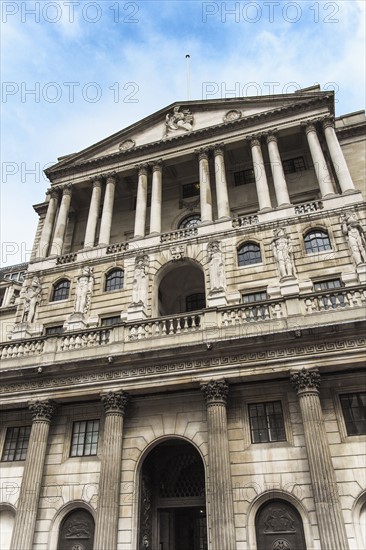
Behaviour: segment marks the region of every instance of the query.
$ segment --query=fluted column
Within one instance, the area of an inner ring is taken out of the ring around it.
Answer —
[[[110,392],[100,397],[105,411],[105,416],[103,446],[99,484],[96,524],[94,547],[95,550],[117,550],[117,542],[120,492],[123,428],[123,421],[126,408],[129,400],[129,395],[125,392],[122,391],[118,392]]]
[[[201,219],[202,223],[211,223],[213,219],[212,210],[212,200],[210,183],[209,164],[208,155],[209,151],[208,148],[199,150],[199,169],[200,191],[200,199]]]
[[[277,137],[275,133],[270,133],[266,138],[273,180],[276,196],[278,206],[285,206],[290,204],[290,201],[287,184],[279,151]]]
[[[267,210],[272,207],[271,202],[267,178],[265,168],[261,147],[260,138],[253,136],[248,139],[251,149],[254,171],[256,188],[257,192],[259,207],[260,210]]]
[[[10,550],[30,550],[33,546],[33,541],[44,465],[50,423],[55,410],[55,404],[49,401],[35,401],[29,405],[33,420],[24,468],[12,537]]]
[[[317,370],[306,370],[305,368],[291,375],[291,381],[297,391],[304,428],[305,442],[308,455],[309,466],[313,490],[321,544],[322,550],[345,550],[349,549],[338,492],[336,479],[326,434],[324,421],[319,396],[320,376]]]
[[[84,248],[89,247],[94,247],[100,205],[101,199],[101,194],[102,182],[101,178],[97,178],[92,181],[93,186],[92,195],[90,204],[88,217],[85,235],[84,242]]]
[[[144,237],[145,235],[146,214],[147,208],[147,194],[148,172],[148,164],[143,164],[138,166],[138,185],[136,203],[135,220],[134,233],[134,237],[137,238]]]
[[[51,249],[52,254],[61,255],[63,247],[66,230],[70,207],[72,192],[72,184],[67,184],[62,189],[62,197],[56,224],[53,241]]]
[[[206,497],[210,500],[210,526],[212,546],[212,550],[236,550],[236,542],[234,520],[233,497],[231,478],[226,409],[226,405],[229,388],[225,380],[211,381],[201,386],[206,402],[207,408],[209,467],[209,485]]]
[[[115,192],[116,178],[115,174],[107,174],[106,185],[102,214],[100,226],[98,245],[108,245],[110,242],[110,238],[112,222],[113,215],[114,199]]]
[[[38,252],[37,257],[41,258],[45,258],[47,256],[49,247],[50,245],[51,237],[54,226],[57,208],[58,207],[59,191],[57,188],[51,188],[46,192],[50,196],[48,204],[47,211],[41,235],[40,241],[38,247]]]
[[[150,224],[150,234],[157,234],[161,233],[161,217],[162,195],[162,161],[161,159],[158,161],[154,161],[152,168],[152,188],[151,201]]]
[[[328,118],[323,121],[323,128],[328,148],[332,161],[342,192],[343,193],[351,193],[355,191],[355,187],[346,162],[334,128],[334,118]]]
[[[225,168],[224,149],[224,144],[214,146],[215,179],[216,189],[216,196],[218,212],[218,219],[226,218],[230,218],[230,211],[228,193],[226,174]]]
[[[323,198],[329,195],[334,195],[334,190],[330,175],[323,153],[318,137],[315,124],[311,123],[303,123],[313,163],[321,193]]]

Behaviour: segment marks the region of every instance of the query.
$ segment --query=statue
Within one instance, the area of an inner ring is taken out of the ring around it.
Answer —
[[[93,268],[89,267],[84,267],[81,273],[78,277],[76,288],[76,295],[74,308],[74,312],[83,314],[87,312],[90,306],[91,297],[94,283]]]
[[[209,265],[210,281],[211,291],[224,291],[226,287],[226,281],[225,268],[221,251],[219,241],[215,240],[214,241],[210,241],[207,247]]]
[[[146,305],[147,295],[148,273],[148,256],[140,253],[136,257],[135,262],[135,266],[133,283],[132,292],[132,304],[134,305],[141,304]]]
[[[295,268],[293,257],[293,251],[291,241],[287,236],[285,232],[282,228],[278,228],[280,229],[275,230],[275,237],[272,241],[271,245],[274,256],[279,273],[281,279],[285,277],[296,277],[296,273]]]
[[[41,301],[42,286],[41,286],[39,278],[36,275],[32,280],[30,286],[28,286],[25,292],[25,298],[23,314],[22,322],[34,323],[34,320],[37,307]]]
[[[362,263],[366,263],[366,241],[364,232],[362,227],[360,223],[353,212],[349,214],[345,214],[340,217],[340,221],[342,229],[343,234],[347,237],[349,248],[354,261],[357,266]]]
[[[175,106],[172,114],[168,113],[166,116],[165,125],[166,123],[166,132],[173,131],[181,130],[190,131],[193,129],[193,116],[189,110],[180,111],[180,106]]]

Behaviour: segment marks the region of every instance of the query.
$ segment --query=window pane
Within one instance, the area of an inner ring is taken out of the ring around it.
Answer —
[[[238,253],[238,265],[241,266],[250,265],[262,262],[261,256],[260,247],[253,243],[248,243],[239,248]]]
[[[249,405],[249,414],[252,442],[255,443],[267,442],[284,441],[286,440],[283,417],[281,402],[277,401],[278,402],[272,402]]]
[[[70,283],[68,280],[64,280],[57,283],[54,287],[52,301],[58,301],[67,299],[69,294]]]
[[[366,434],[366,392],[359,392],[361,393],[346,394],[340,395],[340,400],[347,431],[347,435],[359,435]]]
[[[111,272],[106,276],[105,291],[111,291],[119,289],[122,289],[124,284],[124,274],[123,270],[119,269],[118,269]]]
[[[7,429],[3,453],[2,461],[16,461],[25,460],[31,431],[31,426],[25,426],[23,427],[15,427]]]
[[[200,215],[198,214],[194,214],[185,218],[182,221],[179,225],[179,229],[192,228],[197,226],[201,221]]]
[[[307,234],[304,239],[306,253],[313,253],[325,251],[331,249],[330,239],[329,238],[328,233],[323,231],[318,230],[316,231],[312,231]]]
[[[91,456],[97,454],[97,447],[99,432],[99,420],[91,420],[87,421],[80,421],[74,422],[73,426],[72,443],[71,442],[70,456]]]

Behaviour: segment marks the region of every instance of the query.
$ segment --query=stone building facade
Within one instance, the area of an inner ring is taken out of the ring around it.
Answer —
[[[365,410],[366,396],[362,367],[365,347],[366,259],[364,189],[365,116],[362,111],[334,118],[334,94],[312,87],[292,94],[176,103],[76,154],[63,157],[46,172],[51,184],[44,201],[34,207],[40,220],[29,265],[12,268],[9,273],[24,272],[24,283],[6,274],[1,278],[1,387],[2,421],[0,435],[2,549],[20,550],[360,550],[366,548]]]

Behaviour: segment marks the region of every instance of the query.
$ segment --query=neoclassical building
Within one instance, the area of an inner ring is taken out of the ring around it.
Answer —
[[[46,173],[51,183],[44,201],[34,206],[39,222],[30,263],[0,271],[2,418],[0,434],[1,474],[0,518],[2,550],[359,550],[366,548],[365,410],[366,396],[363,366],[365,347],[366,257],[364,196],[366,127],[364,111],[334,117],[334,94],[312,87],[291,94],[175,103],[78,153],[62,157]]]

